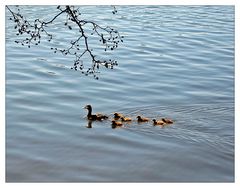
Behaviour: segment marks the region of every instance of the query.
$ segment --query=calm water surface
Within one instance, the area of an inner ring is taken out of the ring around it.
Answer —
[[[114,27],[125,37],[124,41],[114,53],[105,53],[100,49],[98,44],[93,44],[98,57],[117,58],[119,66],[112,70],[101,69],[100,79],[96,80],[71,70],[73,58],[55,54],[49,49],[53,47],[66,47],[67,42],[73,40],[73,34],[64,27],[61,19],[57,20],[48,30],[54,34],[54,39],[52,43],[42,41],[40,46],[29,48],[13,43],[17,38],[14,28],[14,24],[8,20],[10,14],[6,9],[6,181],[11,182],[135,182],[230,182],[234,181],[234,6],[117,6],[118,13],[113,16],[111,6],[80,6],[83,18],[95,21],[101,25]],[[117,111],[133,118],[140,114],[150,118],[171,117],[175,122],[172,126],[160,127],[154,127],[151,123],[139,124],[135,121],[126,125],[122,128],[112,130],[110,120],[102,122],[94,122],[91,129],[87,128],[86,112],[82,107],[87,104],[92,104],[94,112],[102,112],[109,114]],[[25,6],[23,11],[26,17],[33,18],[38,17],[47,19],[46,15],[53,16],[57,11],[56,6]],[[90,61],[86,57],[84,61]]]

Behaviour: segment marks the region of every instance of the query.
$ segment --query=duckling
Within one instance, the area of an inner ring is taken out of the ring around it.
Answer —
[[[132,119],[128,117],[121,117],[121,119],[123,122],[127,122],[132,121]]]
[[[155,119],[152,120],[153,122],[154,127],[156,125],[164,125],[165,123],[164,122],[160,120],[158,121]]]
[[[108,118],[108,116],[101,114],[92,114],[92,109],[91,105],[87,105],[83,108],[88,110],[88,112],[87,116],[88,120],[99,120],[100,121]]]
[[[146,118],[140,116],[137,116],[137,121],[140,122],[145,122],[150,121],[148,120],[150,119]]]
[[[162,118],[162,121],[167,124],[173,124],[173,121],[170,119]]]
[[[114,119],[117,120],[121,118],[122,117],[124,116],[120,113],[115,112],[114,115]]]
[[[119,127],[121,127],[123,124],[120,122],[118,122],[114,120],[112,122],[112,127],[113,129]]]

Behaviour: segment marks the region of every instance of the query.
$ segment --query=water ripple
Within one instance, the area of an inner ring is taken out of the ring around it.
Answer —
[[[6,10],[6,180],[12,182],[50,182],[109,181],[150,182],[205,181],[225,181],[230,182],[234,181],[234,6],[117,6],[118,13],[113,16],[111,6],[80,6],[81,15],[83,19],[93,20],[103,26],[111,26],[119,31],[124,37],[124,41],[114,53],[103,53],[98,43],[91,44],[97,57],[117,59],[119,65],[112,70],[100,69],[99,80],[95,80],[70,69],[75,57],[52,53],[51,47],[66,48],[77,32],[64,29],[61,18],[52,24],[48,31],[54,34],[54,39],[51,43],[42,41],[40,45],[27,49],[14,43],[18,38],[14,30],[14,23],[7,19],[11,15]],[[124,124],[124,128],[112,129],[110,120],[92,123],[92,128],[87,128],[86,112],[82,107],[87,104],[92,104],[94,113],[100,112],[112,115],[113,112],[120,112],[134,118],[134,122]],[[58,11],[55,6],[23,6],[25,15],[33,20],[36,15],[41,18],[47,15],[53,15]],[[137,124],[136,115],[143,115],[151,119],[156,118],[168,117],[174,120],[174,124],[162,127],[152,125],[152,122]],[[82,60],[87,63],[92,63],[87,57]]]

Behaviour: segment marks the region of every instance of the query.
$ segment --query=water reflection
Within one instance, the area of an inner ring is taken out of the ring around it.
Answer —
[[[92,128],[92,120],[88,120],[88,124],[87,124],[86,128]]]

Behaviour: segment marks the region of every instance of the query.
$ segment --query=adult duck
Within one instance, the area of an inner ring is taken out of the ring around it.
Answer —
[[[148,120],[150,119],[146,118],[140,116],[137,116],[137,121],[140,122],[145,122],[150,121]]]
[[[94,121],[95,120],[99,120],[100,121],[108,118],[108,116],[101,114],[97,113],[99,114],[92,114],[92,106],[91,105],[87,105],[83,108],[88,110],[88,112],[87,116],[88,120],[93,120]]]

